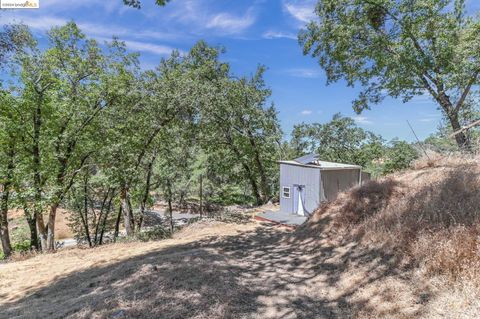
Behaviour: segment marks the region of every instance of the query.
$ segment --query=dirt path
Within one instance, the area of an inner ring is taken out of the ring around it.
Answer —
[[[353,245],[338,247],[325,243],[312,249],[304,242],[300,245],[288,231],[273,227],[248,225],[235,227],[219,225],[185,232],[175,239],[154,243],[136,243],[105,247],[94,251],[74,250],[5,265],[0,271],[0,318],[255,318],[302,318],[395,317],[402,318],[419,316],[424,291],[411,291],[406,282],[387,261],[374,251],[358,251]]]

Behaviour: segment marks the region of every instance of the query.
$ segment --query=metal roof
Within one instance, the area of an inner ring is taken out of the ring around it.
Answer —
[[[361,169],[361,166],[349,164],[331,162],[318,160],[319,156],[318,154],[310,154],[291,160],[283,161],[279,161],[279,163],[300,166],[316,168],[323,169]]]
[[[294,161],[299,163],[302,164],[310,164],[315,162],[319,160],[318,159],[319,155],[317,154],[310,154],[294,159]]]

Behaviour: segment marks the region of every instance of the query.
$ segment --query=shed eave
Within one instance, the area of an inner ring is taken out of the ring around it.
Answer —
[[[345,165],[339,164],[337,165],[339,166],[323,166],[308,164],[304,164],[298,163],[294,161],[278,161],[279,164],[282,164],[296,166],[314,168],[322,170],[331,170],[352,169],[362,169],[362,167],[357,165],[343,164]]]

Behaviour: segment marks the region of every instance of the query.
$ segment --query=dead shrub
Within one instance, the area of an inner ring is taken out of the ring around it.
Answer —
[[[337,222],[344,226],[349,226],[357,224],[382,210],[390,203],[392,196],[401,194],[400,189],[402,184],[393,179],[389,178],[384,180],[378,181],[373,180],[368,182],[361,187],[356,187],[349,192],[344,194],[336,201],[343,202],[342,208],[342,214],[339,215]]]
[[[466,226],[457,226],[449,229],[445,229],[432,233],[420,236],[416,242],[412,244],[411,253],[417,260],[422,260],[425,272],[429,275],[446,275],[452,280],[458,280],[460,276],[466,279],[473,280],[480,284],[480,228],[477,226],[464,227]]]
[[[428,275],[446,275],[453,280],[461,276],[471,275],[480,278],[480,271],[476,272],[471,269],[480,269],[480,230],[478,226],[480,222],[480,166],[473,156],[451,157],[439,159],[433,167],[427,162],[421,165],[422,169],[403,172],[378,181],[372,181],[342,194],[333,202],[322,206],[299,232],[304,232],[315,229],[315,223],[328,220],[332,226],[329,230],[332,238],[342,232],[342,240],[355,240],[365,245],[378,247],[388,254],[396,254],[397,260],[410,265],[422,265]],[[317,236],[312,231],[310,236]]]

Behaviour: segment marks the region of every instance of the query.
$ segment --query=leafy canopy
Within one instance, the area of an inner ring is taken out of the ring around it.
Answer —
[[[353,103],[354,110],[360,112],[380,102],[387,96],[401,98],[405,102],[417,95],[429,94],[438,105],[451,123],[453,129],[457,131],[461,127],[459,117],[467,99],[478,92],[480,65],[480,21],[466,14],[464,0],[319,0],[315,12],[319,19],[311,22],[301,32],[299,38],[305,54],[309,54],[318,59],[320,65],[326,72],[329,83],[343,79],[351,86],[359,84],[364,88]],[[467,144],[466,136],[460,133],[456,138],[459,145]]]

